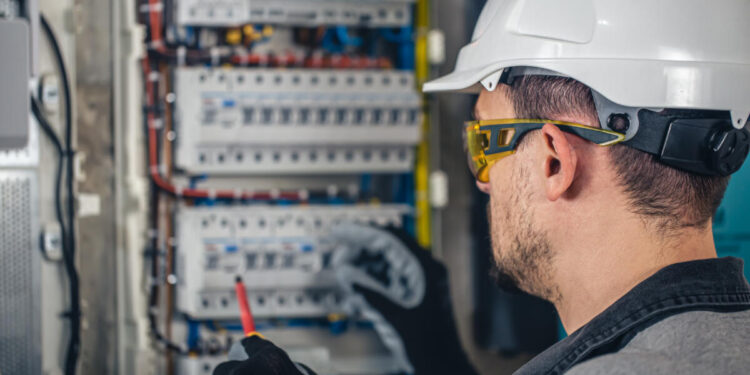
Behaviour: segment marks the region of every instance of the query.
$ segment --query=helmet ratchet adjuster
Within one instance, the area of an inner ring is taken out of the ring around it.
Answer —
[[[623,144],[657,156],[660,162],[678,169],[702,175],[721,176],[728,176],[740,169],[750,150],[750,132],[747,127],[737,129],[732,126],[729,112],[717,111],[667,109],[657,112],[641,108],[638,113],[640,128],[634,136]]]

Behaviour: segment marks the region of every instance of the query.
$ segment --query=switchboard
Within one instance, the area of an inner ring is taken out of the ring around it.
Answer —
[[[427,206],[418,203],[426,190],[424,176],[429,168],[424,134],[426,109],[415,68],[425,66],[417,47],[415,17],[422,6],[414,0],[186,0],[162,2],[153,0],[138,3],[138,21],[145,25],[145,55],[140,63],[144,93],[142,102],[148,171],[154,190],[148,234],[149,276],[148,315],[151,337],[168,350],[165,373],[209,374],[217,363],[226,360],[229,340],[241,338],[235,281],[240,275],[259,331],[320,374],[394,374],[404,369],[403,354],[390,352],[370,316],[353,307],[351,294],[338,284],[332,259],[339,246],[328,233],[335,223],[355,222],[397,227],[426,236]],[[296,357],[301,353],[330,353],[330,356]],[[312,335],[305,344],[296,340],[308,334]],[[207,330],[209,324],[227,328]]]

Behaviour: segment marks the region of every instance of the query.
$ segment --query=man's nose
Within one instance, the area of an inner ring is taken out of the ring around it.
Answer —
[[[481,182],[477,180],[476,182],[476,186],[477,186],[479,190],[486,194],[490,194],[490,186],[489,182]]]

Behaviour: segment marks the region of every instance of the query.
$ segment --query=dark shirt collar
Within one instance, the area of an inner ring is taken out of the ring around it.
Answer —
[[[617,351],[638,332],[666,317],[690,310],[735,311],[750,309],[750,287],[743,274],[743,260],[732,257],[727,257],[672,264],[662,269],[636,286],[595,318],[566,338],[557,343],[533,359],[517,371],[516,375],[535,374],[562,374],[576,364],[596,356]]]

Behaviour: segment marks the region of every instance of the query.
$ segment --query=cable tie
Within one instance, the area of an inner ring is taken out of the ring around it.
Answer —
[[[337,196],[338,192],[338,187],[334,185],[329,185],[326,190],[327,194],[328,194],[329,198],[333,198]]]
[[[210,188],[208,189],[207,190],[207,194],[209,199],[215,200],[216,199],[217,193],[216,189]]]
[[[186,63],[186,48],[183,46],[179,46],[176,51],[177,55],[177,63],[178,67],[183,67]]]
[[[164,7],[163,2],[159,1],[160,2],[149,3],[149,11],[154,13],[159,12],[159,13],[162,12]]]
[[[177,198],[181,198],[183,195],[184,187],[177,185],[178,186],[174,186],[174,193]]]
[[[309,191],[306,189],[302,189],[298,192],[298,196],[300,200],[307,201],[309,198]]]
[[[234,189],[234,195],[235,199],[239,200],[243,198],[243,192],[241,188],[238,188]]]
[[[150,123],[150,128],[157,130],[159,130],[163,128],[163,120],[159,118],[154,118]]]
[[[153,4],[149,3],[139,5],[139,10],[141,13],[162,12],[163,8],[163,4],[160,2],[158,2]]]
[[[270,190],[270,197],[275,200],[279,199],[280,195],[280,190],[277,188],[275,188]]]
[[[160,39],[156,39],[158,40],[154,40],[150,41],[149,46],[150,49],[155,50],[161,50],[164,45],[163,41]]]
[[[156,82],[159,80],[160,74],[156,71],[151,71],[148,76],[148,80],[152,82]]]
[[[218,49],[219,48],[213,47],[208,51],[210,52],[211,64],[213,66],[218,66],[220,62],[220,53]]]

